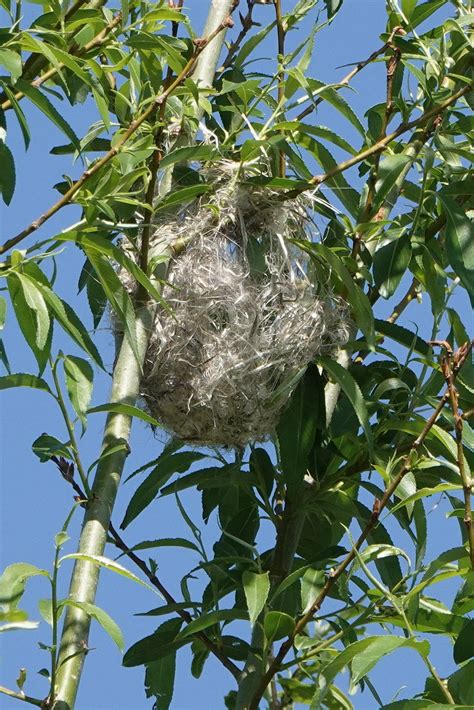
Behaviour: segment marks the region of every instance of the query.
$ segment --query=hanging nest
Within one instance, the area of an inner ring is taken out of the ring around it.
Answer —
[[[152,251],[157,244],[170,244],[185,240],[188,246],[171,261],[163,294],[172,311],[158,308],[147,351],[140,394],[147,409],[165,429],[187,442],[202,445],[244,446],[251,441],[262,440],[274,432],[280,414],[306,367],[318,354],[331,352],[348,340],[348,319],[345,305],[322,286],[315,287],[307,255],[291,243],[291,239],[309,239],[308,204],[301,199],[282,202],[275,191],[238,181],[234,164],[224,164],[212,176],[217,187],[211,199],[201,198],[177,214],[166,217],[154,232],[150,246]]]

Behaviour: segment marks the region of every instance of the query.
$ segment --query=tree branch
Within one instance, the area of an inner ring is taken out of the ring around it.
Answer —
[[[315,613],[319,610],[335,583],[355,558],[362,545],[372,530],[377,524],[381,513],[406,474],[412,469],[412,457],[421,446],[440,415],[450,395],[447,389],[431,416],[426,422],[422,431],[413,443],[402,464],[400,471],[387,487],[381,499],[375,501],[371,517],[355,543],[352,549],[336,569],[331,573],[317,598],[306,613],[298,621],[291,635],[281,646],[274,660],[269,667],[251,701],[248,706],[248,710],[258,710],[260,700],[273,677],[278,671],[282,662],[290,650],[297,635],[303,632],[307,624],[312,620]],[[461,347],[456,354],[456,364],[453,368],[453,378],[455,378],[472,349],[472,343]]]
[[[457,450],[457,462],[463,487],[464,502],[465,512],[464,519],[469,547],[471,566],[474,571],[474,529],[472,517],[471,491],[473,483],[465,464],[465,460],[463,448],[463,418],[459,410],[459,396],[458,391],[455,385],[454,374],[460,357],[459,353],[453,353],[448,343],[441,343],[446,350],[446,354],[442,359],[442,370],[448,389],[451,406],[454,418],[454,425]]]
[[[231,21],[228,16],[207,38],[195,40],[195,49],[192,56],[176,78],[161,94],[157,95],[148,108],[132,121],[128,128],[116,142],[114,146],[100,159],[85,171],[80,177],[59,200],[21,232],[0,246],[0,254],[14,247],[41,226],[64,207],[70,204],[73,198],[86,182],[114,157],[116,156],[122,147],[138,129],[168,98],[185,80],[192,71],[198,58],[209,44],[223,31],[230,26]]]
[[[30,696],[28,696],[21,692],[16,692],[9,689],[3,686],[0,686],[0,694],[2,694],[38,707],[44,708],[43,701]]]

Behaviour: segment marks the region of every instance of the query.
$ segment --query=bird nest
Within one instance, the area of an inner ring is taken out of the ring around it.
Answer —
[[[171,261],[163,294],[171,311],[158,307],[148,347],[141,384],[141,396],[146,407],[162,426],[184,441],[201,445],[243,446],[252,441],[263,440],[274,432],[279,416],[307,365],[320,353],[328,354],[348,340],[347,309],[329,290],[314,284],[305,252],[293,245],[291,239],[309,239],[307,205],[300,199],[282,202],[275,191],[241,182],[226,167],[217,179],[217,189],[207,202],[202,198],[177,214],[166,217],[155,229],[150,247],[185,240],[188,246]]]

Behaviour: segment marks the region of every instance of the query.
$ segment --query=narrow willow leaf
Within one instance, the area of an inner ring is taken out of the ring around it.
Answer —
[[[404,154],[393,154],[385,157],[380,163],[378,171],[378,177],[376,185],[376,192],[373,207],[374,212],[382,205],[395,185],[400,176],[410,163],[412,159]]]
[[[220,622],[228,622],[236,620],[244,620],[248,619],[248,613],[240,609],[231,609],[229,610],[222,610],[210,612],[202,615],[188,624],[179,634],[178,638],[183,639],[188,637],[196,633],[204,630]]]
[[[264,631],[266,637],[270,643],[291,635],[295,626],[295,619],[287,613],[276,611],[270,611],[265,615],[264,622]]]
[[[71,553],[60,558],[59,564],[69,559],[76,559],[95,564],[127,578],[149,589],[160,596],[161,596],[154,587],[145,582],[127,569],[113,560],[103,556],[81,553]]]
[[[126,667],[132,667],[152,662],[186,644],[188,640],[181,640],[177,643],[175,640],[183,623],[183,619],[177,618],[164,621],[154,633],[140,640],[131,646],[127,651],[123,659],[123,665]]]
[[[49,356],[48,337],[51,331],[45,328],[51,323],[44,299],[34,298],[38,295],[38,288],[23,277],[19,279],[19,274],[13,273],[6,279],[14,311],[20,328],[26,341],[31,349],[37,361],[40,373],[44,370]],[[42,348],[38,346],[38,341],[43,344]]]
[[[474,230],[472,221],[466,216],[464,212],[452,198],[444,195],[442,190],[438,195],[443,205],[447,220],[445,232],[446,240],[446,249],[449,261],[455,273],[459,278],[466,289],[471,298],[471,301],[474,305]]]
[[[23,373],[19,373],[6,376],[0,377],[0,390],[19,387],[29,387],[41,390],[53,395],[46,381],[33,375]]]
[[[116,644],[121,652],[124,650],[124,639],[120,628],[116,622],[101,608],[91,603],[74,601],[70,599],[65,599],[60,604],[61,607],[67,606],[80,609],[93,618],[101,625],[104,630]]]
[[[211,160],[217,156],[218,154],[215,148],[210,145],[197,145],[189,147],[178,148],[167,154],[160,162],[160,169],[166,168],[177,163],[183,162],[206,161]]]
[[[43,112],[45,116],[63,132],[76,147],[77,150],[80,151],[80,142],[74,131],[63,117],[53,105],[44,93],[25,80],[20,78],[16,83],[16,89],[21,92],[34,104]]]
[[[375,320],[375,324],[376,330],[385,336],[403,345],[410,350],[412,350],[426,357],[429,353],[430,347],[426,341],[421,338],[415,333],[404,327],[397,324],[382,320]]]
[[[457,664],[460,664],[474,656],[474,646],[473,642],[474,636],[474,619],[472,619],[467,621],[455,642],[453,653],[454,659]]]
[[[247,571],[241,576],[249,614],[250,624],[253,626],[264,607],[270,590],[269,572],[258,574]]]
[[[308,465],[308,458],[313,446],[317,430],[325,428],[325,412],[315,405],[320,400],[319,393],[324,389],[324,382],[316,366],[310,365],[297,387],[288,406],[282,412],[277,428],[281,464],[285,480],[290,489],[297,490],[301,487]]]
[[[13,83],[22,75],[22,65],[21,54],[10,49],[1,47],[0,50],[0,66],[4,67],[11,77]]]
[[[156,207],[156,211],[160,211],[190,202],[197,196],[213,190],[210,185],[203,184],[199,184],[174,191],[160,201]]]
[[[387,299],[393,295],[405,274],[411,259],[411,248],[409,235],[405,234],[391,240],[387,243],[382,243],[375,253],[374,258],[374,276],[375,284],[380,293],[383,298]]]
[[[76,356],[65,356],[63,362],[64,367],[67,391],[74,410],[80,418],[84,429],[86,422],[86,412],[91,399],[93,382],[93,370],[90,364],[85,360]]]
[[[94,413],[109,412],[121,414],[130,417],[135,417],[140,419],[153,426],[159,427],[160,426],[159,422],[142,410],[132,405],[116,403],[111,402],[96,406],[87,410],[89,414]]]
[[[346,300],[350,305],[353,311],[354,317],[358,326],[364,334],[370,348],[375,347],[375,336],[373,315],[371,306],[366,294],[356,285],[352,277],[342,261],[335,253],[325,246],[321,244],[312,244],[299,241],[297,243],[300,248],[308,252],[317,258],[325,265],[330,267],[335,273],[347,292]]]
[[[372,638],[372,643],[360,653],[355,655],[351,663],[352,675],[352,682],[354,685],[360,682],[367,674],[379,661],[384,656],[392,652],[401,646],[414,648],[422,656],[426,658],[430,647],[427,641],[418,641],[414,639],[407,639],[402,637],[386,636]]]
[[[189,549],[195,551],[200,552],[199,548],[192,542],[184,538],[177,537],[175,538],[164,538],[156,540],[147,540],[139,543],[129,548],[130,551],[137,551],[153,549],[163,547],[179,547]]]
[[[140,357],[137,339],[135,311],[133,303],[131,298],[110,262],[89,250],[87,254],[90,262],[102,286],[111,306],[117,317],[121,326],[123,326],[125,334],[137,361],[140,362]]]
[[[158,660],[146,664],[145,683],[145,687],[146,697],[155,697],[154,710],[169,710],[172,701],[174,688],[176,669],[176,651]]]
[[[325,581],[324,572],[311,567],[305,571],[301,579],[301,604],[303,613],[306,613],[312,606],[319,595],[324,585]]]
[[[336,362],[330,358],[322,355],[319,359],[320,363],[334,381],[339,385],[350,401],[367,439],[369,452],[369,457],[373,456],[374,447],[373,436],[369,418],[368,410],[361,391],[357,383],[349,372]]]
[[[101,357],[95,345],[85,327],[72,308],[64,301],[57,296],[50,288],[46,287],[42,284],[38,284],[39,289],[43,295],[50,311],[66,333],[74,340],[79,347],[92,357],[92,358],[103,370],[104,366]]]
[[[49,573],[45,570],[37,567],[28,563],[16,563],[7,566],[0,577],[0,604],[5,607],[4,611],[16,608],[25,590],[26,581],[33,576],[42,576],[49,577]]]
[[[155,467],[148,476],[137,489],[128,504],[124,518],[121,524],[121,528],[124,529],[148,506],[157,495],[160,489],[169,479],[173,474],[185,472],[194,462],[204,458],[204,455],[197,452],[178,452],[180,453],[170,454],[160,459]]]
[[[7,308],[7,303],[6,299],[2,296],[0,296],[0,329],[1,331],[4,327],[6,318]]]
[[[431,488],[427,488],[427,487],[419,489],[416,493],[405,498],[390,509],[390,513],[393,513],[397,510],[427,496],[435,495],[447,491],[453,491],[462,490],[462,485],[451,484],[447,483],[441,483]]]
[[[68,447],[68,444],[63,443],[54,437],[44,433],[33,442],[32,447],[33,452],[39,459],[43,463],[48,462],[52,456],[61,456],[67,459],[71,459],[72,455]]]
[[[0,188],[5,204],[9,205],[13,197],[16,181],[15,165],[13,156],[10,150],[4,142],[0,138],[0,163],[2,167],[0,174]]]

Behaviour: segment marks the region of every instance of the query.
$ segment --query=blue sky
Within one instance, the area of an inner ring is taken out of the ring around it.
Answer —
[[[63,422],[46,396],[26,389],[2,392],[1,525],[1,567],[21,560],[49,569],[52,563],[54,534],[59,530],[71,504],[71,491],[51,464],[40,464],[31,451],[32,442],[42,431],[66,440]],[[8,143],[15,155],[17,174],[16,194],[10,208],[0,207],[0,222],[2,241],[25,226],[57,198],[51,186],[60,180],[63,172],[79,174],[80,166],[70,169],[69,157],[49,156],[50,147],[64,143],[64,139],[33,107],[23,105],[32,126],[32,143],[26,154],[13,117],[9,116]],[[386,24],[383,0],[345,0],[344,7],[330,28],[317,35],[314,59],[307,74],[326,81],[336,81],[348,71],[337,67],[364,59],[381,44],[379,38]],[[94,625],[91,640],[92,651],[88,657],[77,705],[78,710],[139,710],[151,707],[143,692],[143,669],[122,669],[120,654],[101,629]],[[102,573],[97,603],[115,618],[123,630],[127,646],[154,630],[153,622],[132,614],[157,606],[161,602],[148,591],[110,573]],[[4,634],[1,650],[0,683],[12,688],[21,666],[28,667],[27,693],[40,697],[47,693],[47,682],[35,673],[49,663],[49,657],[37,647],[37,640],[49,643],[49,628],[43,622],[38,631]],[[232,678],[211,658],[199,682],[188,674],[190,656],[185,649],[180,655],[173,710],[222,709],[224,694],[233,687]],[[413,651],[400,651],[379,665],[372,677],[385,702],[389,702],[400,686],[406,685],[405,697],[421,690],[420,679],[426,675]],[[151,506],[126,532],[127,541],[189,535],[170,497]],[[74,306],[85,323],[92,323],[84,299],[76,297],[76,283],[82,263],[77,251],[71,245],[59,259],[57,291]],[[384,100],[385,78],[382,64],[368,67],[355,81],[349,99],[360,116],[373,104]],[[140,422],[135,422],[126,473],[158,455],[163,439]],[[160,576],[179,597],[179,578],[195,561],[191,551],[164,550],[158,556]],[[33,358],[8,314],[5,340],[14,372],[35,372]],[[437,516],[428,544],[428,557],[449,534],[453,547],[460,543],[456,521],[446,522],[442,502],[432,514]],[[82,455],[87,465],[97,457],[104,417],[97,414],[90,417],[88,430],[81,443]],[[34,619],[39,619],[37,599],[50,595],[46,580],[38,578],[29,583],[23,605]],[[414,303],[407,310],[403,322],[415,321],[422,336],[429,337],[431,328],[429,307]],[[45,239],[76,220],[79,215],[77,208],[67,208],[54,217],[38,235]],[[356,138],[339,115],[323,106],[316,120],[351,139]],[[451,652],[445,641],[437,638],[433,646],[433,660],[442,676],[452,669]],[[110,368],[113,360],[113,337],[105,319],[94,338]],[[70,118],[78,135],[95,119],[87,108],[70,110],[66,105],[60,109]],[[108,377],[97,372],[93,404],[106,402],[110,383]],[[208,4],[205,0],[187,0],[197,26],[203,24]],[[120,493],[114,518],[119,523],[134,486],[126,483]],[[189,492],[182,500],[197,523],[200,519],[200,497]],[[356,710],[371,710],[377,707],[370,695],[353,697]],[[81,515],[77,514],[71,529],[72,541],[65,552],[74,552]],[[79,354],[63,336],[57,338],[57,347],[71,354]],[[264,24],[272,14],[271,7],[257,7],[257,18]],[[61,575],[64,597],[72,563],[65,563]],[[272,37],[261,48],[262,55],[275,56]],[[7,710],[19,704],[0,695],[0,708]],[[216,531],[212,523],[203,535],[210,547]],[[454,306],[462,310],[467,308],[464,298],[454,299]],[[380,304],[379,318],[390,312],[390,304]],[[452,589],[447,583],[435,591],[449,595]],[[311,29],[307,21],[299,28],[302,35]],[[283,9],[290,9],[294,3],[287,0]]]

